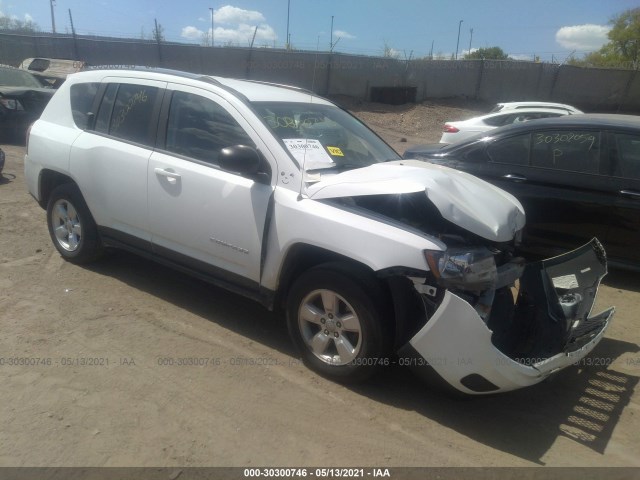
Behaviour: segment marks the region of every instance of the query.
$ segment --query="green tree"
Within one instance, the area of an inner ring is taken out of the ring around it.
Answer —
[[[21,20],[13,18],[6,16],[0,16],[0,30],[10,30],[15,32],[24,33],[33,33],[39,31],[38,25],[34,22],[30,20],[21,21]]]
[[[508,55],[499,47],[495,47],[485,48],[481,48],[474,51],[470,53],[464,54],[464,59],[477,60],[505,60],[509,59]]]
[[[571,58],[567,63],[580,66],[611,67],[627,66],[633,68],[638,68],[640,65],[640,7],[638,8],[630,9],[618,15],[612,19],[610,23],[612,27],[608,34],[609,42],[603,46],[600,50],[586,55],[582,60]]]

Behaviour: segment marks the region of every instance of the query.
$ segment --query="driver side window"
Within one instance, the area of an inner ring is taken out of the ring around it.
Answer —
[[[218,165],[218,156],[221,149],[236,145],[244,145],[256,148],[254,143],[244,130],[224,108],[210,99],[190,93],[175,91],[172,96],[167,127],[165,149],[171,152],[215,165]]]

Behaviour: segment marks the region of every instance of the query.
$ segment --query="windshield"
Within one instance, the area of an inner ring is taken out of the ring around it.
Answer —
[[[365,167],[377,163],[402,159],[397,153],[359,120],[339,108],[329,105],[320,105],[308,103],[254,102],[254,106],[263,120],[271,129],[277,138],[281,140],[287,150],[303,171],[333,172]]]
[[[17,69],[0,68],[0,85],[7,86],[38,88],[42,88],[42,86],[34,76],[28,72]]]

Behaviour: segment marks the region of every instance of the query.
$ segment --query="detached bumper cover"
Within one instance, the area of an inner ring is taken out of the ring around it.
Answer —
[[[438,309],[425,325],[400,352],[401,356],[410,358],[415,370],[427,370],[430,376],[435,373],[455,389],[470,394],[492,393],[517,389],[538,383],[553,373],[577,362],[590,353],[603,337],[614,312],[613,307],[595,316],[589,316],[600,281],[606,273],[606,257],[600,243],[595,239],[587,245],[558,257],[527,265],[521,279],[518,299],[507,322],[513,337],[499,349],[494,334],[468,302],[448,291]]]

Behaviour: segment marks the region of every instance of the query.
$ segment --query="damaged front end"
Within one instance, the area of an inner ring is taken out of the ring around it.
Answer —
[[[461,250],[451,249],[444,252],[424,252],[431,271],[427,278],[413,277],[414,286],[427,308],[428,320],[399,352],[402,360],[420,373],[432,378],[434,373],[455,389],[470,394],[484,394],[511,390],[538,383],[551,374],[578,361],[588,354],[602,338],[614,311],[613,307],[592,317],[591,312],[599,285],[607,270],[605,252],[596,239],[576,250],[557,257],[525,265],[524,260],[516,257],[497,266],[493,253],[487,248]]]
[[[607,270],[606,254],[597,239],[572,252],[546,260],[530,263],[518,255],[518,246],[525,222],[524,210],[515,197],[473,176],[444,167],[412,161],[404,161],[372,166],[343,173],[316,183],[308,189],[310,197],[365,217],[396,226],[414,235],[423,236],[440,249],[424,250],[424,264],[388,268],[377,271],[379,277],[386,280],[394,300],[395,340],[400,362],[429,377],[445,381],[447,385],[468,394],[482,394],[513,390],[540,382],[552,373],[577,362],[589,353],[602,338],[613,314],[613,307],[593,317],[591,313],[598,287]]]

